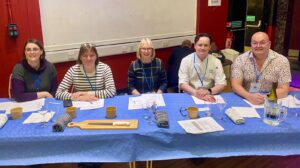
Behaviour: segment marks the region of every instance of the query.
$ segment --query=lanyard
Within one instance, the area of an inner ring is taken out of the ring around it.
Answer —
[[[204,82],[203,84],[205,77],[208,65],[208,57],[206,61],[206,66],[205,71],[202,77],[201,79],[201,77],[197,70],[196,65],[196,55],[194,52],[194,68],[197,74],[198,78],[202,85],[203,86],[204,86]]]
[[[89,79],[87,75],[83,64],[82,64],[85,76],[91,87],[93,91],[96,91],[97,90],[96,83],[96,79],[95,82],[95,87],[93,86]],[[95,67],[95,79],[97,74],[96,67],[95,65]]]
[[[39,73],[35,79],[35,75],[36,74],[32,73],[32,79],[35,85],[36,90],[39,91],[39,87],[41,80],[41,76]]]
[[[141,61],[142,67],[144,78],[147,84],[149,91],[152,91],[152,62],[151,60],[150,73],[149,81],[148,82],[148,78],[145,72],[144,66],[142,62]]]
[[[256,61],[254,61],[254,58],[252,59],[254,67],[255,74],[256,76],[255,81],[258,82],[260,77],[265,69],[270,65],[271,61],[268,56],[267,62],[268,61],[266,66],[262,69],[259,71],[257,69],[256,65]],[[251,53],[250,51],[248,55],[252,54]]]

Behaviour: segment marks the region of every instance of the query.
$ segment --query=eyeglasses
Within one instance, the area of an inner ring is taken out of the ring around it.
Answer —
[[[94,44],[90,43],[83,43],[85,44],[81,44],[81,47],[90,48],[96,47]]]
[[[255,47],[260,46],[264,46],[270,43],[270,41],[261,41],[259,42],[255,41],[251,41],[251,45]]]
[[[26,47],[25,52],[37,52],[41,50],[38,48],[27,48]]]
[[[152,48],[141,48],[141,51],[152,51],[154,49]]]

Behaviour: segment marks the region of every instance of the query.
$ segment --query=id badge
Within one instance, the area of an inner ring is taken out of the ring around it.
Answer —
[[[260,83],[253,83],[255,82],[251,83],[249,91],[251,93],[258,93],[260,91],[261,85]]]

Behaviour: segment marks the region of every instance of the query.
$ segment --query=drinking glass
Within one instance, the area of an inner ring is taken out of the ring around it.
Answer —
[[[53,118],[54,114],[59,112],[61,104],[57,102],[48,102],[46,106],[46,110],[40,112],[40,113],[43,117],[42,122],[42,126],[47,126],[48,124],[48,122],[51,121],[49,122],[53,122]],[[48,118],[50,118],[50,120],[48,121]]]
[[[145,108],[143,108],[147,111],[146,112],[143,116],[144,119],[148,121],[149,124],[153,124],[152,118],[153,119],[154,119],[153,117],[157,110],[157,105],[155,101],[156,100],[151,99],[147,99],[145,102]]]
[[[296,93],[294,93],[292,94],[293,98],[293,101],[295,105],[296,106],[298,106],[296,107],[300,106],[300,102]],[[295,112],[294,116],[296,117],[296,118],[300,116],[299,112]],[[288,105],[288,107],[289,107],[289,106]]]
[[[222,101],[222,97],[217,97],[216,101],[218,102],[216,102],[220,112],[221,117],[219,118],[222,120],[226,119],[223,117],[223,111],[225,108],[227,104],[224,99],[224,101]]]

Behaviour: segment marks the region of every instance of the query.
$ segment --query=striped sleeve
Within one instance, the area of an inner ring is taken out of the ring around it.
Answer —
[[[101,80],[96,82],[98,83],[98,84],[97,88],[98,88],[96,92],[95,93],[96,97],[103,98],[107,98],[112,97],[116,94],[116,90],[114,81],[111,70],[109,66],[103,63],[99,63],[97,70],[97,74],[99,74],[100,75],[96,77],[99,78],[99,76]]]
[[[71,98],[71,93],[68,92],[69,89],[72,85],[74,80],[73,78],[74,70],[74,66],[70,68],[65,75],[62,81],[57,89],[55,96],[57,99],[64,100],[70,100]]]

